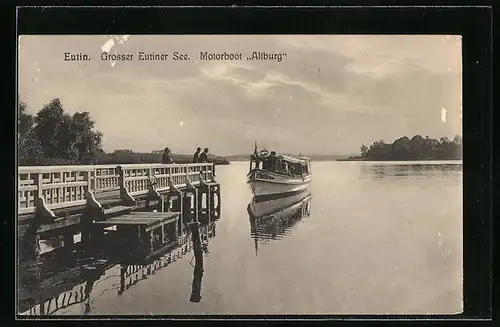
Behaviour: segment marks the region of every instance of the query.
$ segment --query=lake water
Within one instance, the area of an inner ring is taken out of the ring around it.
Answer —
[[[96,277],[86,301],[57,310],[55,314],[99,315],[254,314],[446,314],[462,312],[462,168],[454,162],[314,162],[312,166],[313,180],[309,187],[312,197],[309,205],[310,213],[292,223],[279,223],[266,227],[262,234],[252,230],[247,207],[252,197],[246,182],[247,162],[234,162],[228,166],[218,166],[216,177],[221,186],[221,217],[215,224],[216,235],[208,240],[208,251],[205,255],[199,302],[190,302],[193,280],[192,251],[181,255],[175,262],[158,263],[154,275],[143,271],[128,276],[126,283],[133,279],[138,281],[121,292],[120,264],[110,267]],[[73,289],[86,288],[84,282]]]

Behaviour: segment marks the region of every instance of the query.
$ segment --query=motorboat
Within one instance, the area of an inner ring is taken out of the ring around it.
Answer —
[[[250,164],[249,171],[247,175],[247,182],[251,189],[254,196],[258,198],[264,198],[268,200],[296,194],[306,190],[312,179],[311,172],[311,159],[300,155],[297,156],[285,154],[281,154],[265,149],[258,151],[255,145],[254,153],[250,157]]]

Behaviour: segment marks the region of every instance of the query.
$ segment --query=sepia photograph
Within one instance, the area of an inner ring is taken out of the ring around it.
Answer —
[[[17,164],[16,313],[22,317],[226,315],[453,315],[463,313],[462,36],[454,35],[19,35],[17,54]]]

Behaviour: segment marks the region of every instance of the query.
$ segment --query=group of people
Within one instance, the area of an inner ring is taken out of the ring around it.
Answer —
[[[208,154],[209,150],[210,149],[206,148],[201,153],[201,149],[199,146],[193,156],[192,162],[195,163],[206,163],[210,162],[208,158]],[[162,163],[167,164],[174,164],[174,162],[171,156],[171,152],[169,148],[167,146],[164,150],[162,157]]]

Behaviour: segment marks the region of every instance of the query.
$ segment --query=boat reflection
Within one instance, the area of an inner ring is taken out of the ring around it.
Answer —
[[[59,314],[62,310],[78,304],[82,304],[81,314],[86,315],[90,313],[92,301],[109,291],[113,291],[120,295],[138,283],[183,257],[194,250],[194,244],[191,230],[188,228],[180,235],[175,247],[166,248],[164,252],[152,259],[150,255],[141,258],[136,255],[128,257],[111,257],[107,251],[104,255],[71,253],[71,258],[64,251],[55,251],[49,256],[42,256],[40,260],[24,263],[19,272],[19,281],[18,313],[23,316],[42,316]],[[201,298],[201,287],[203,272],[203,256],[193,259],[188,263],[194,268],[192,288],[190,293],[191,301],[199,302]],[[209,253],[208,241],[215,237],[216,221],[198,226],[200,244],[200,248],[203,254]],[[95,289],[99,283],[99,290]],[[109,282],[100,284],[106,280]]]
[[[251,235],[254,240],[257,255],[258,247],[258,242],[262,243],[283,238],[292,227],[304,217],[310,216],[312,194],[308,191],[304,191],[294,195],[266,200],[258,200],[254,197],[247,207],[247,210],[249,215]]]

